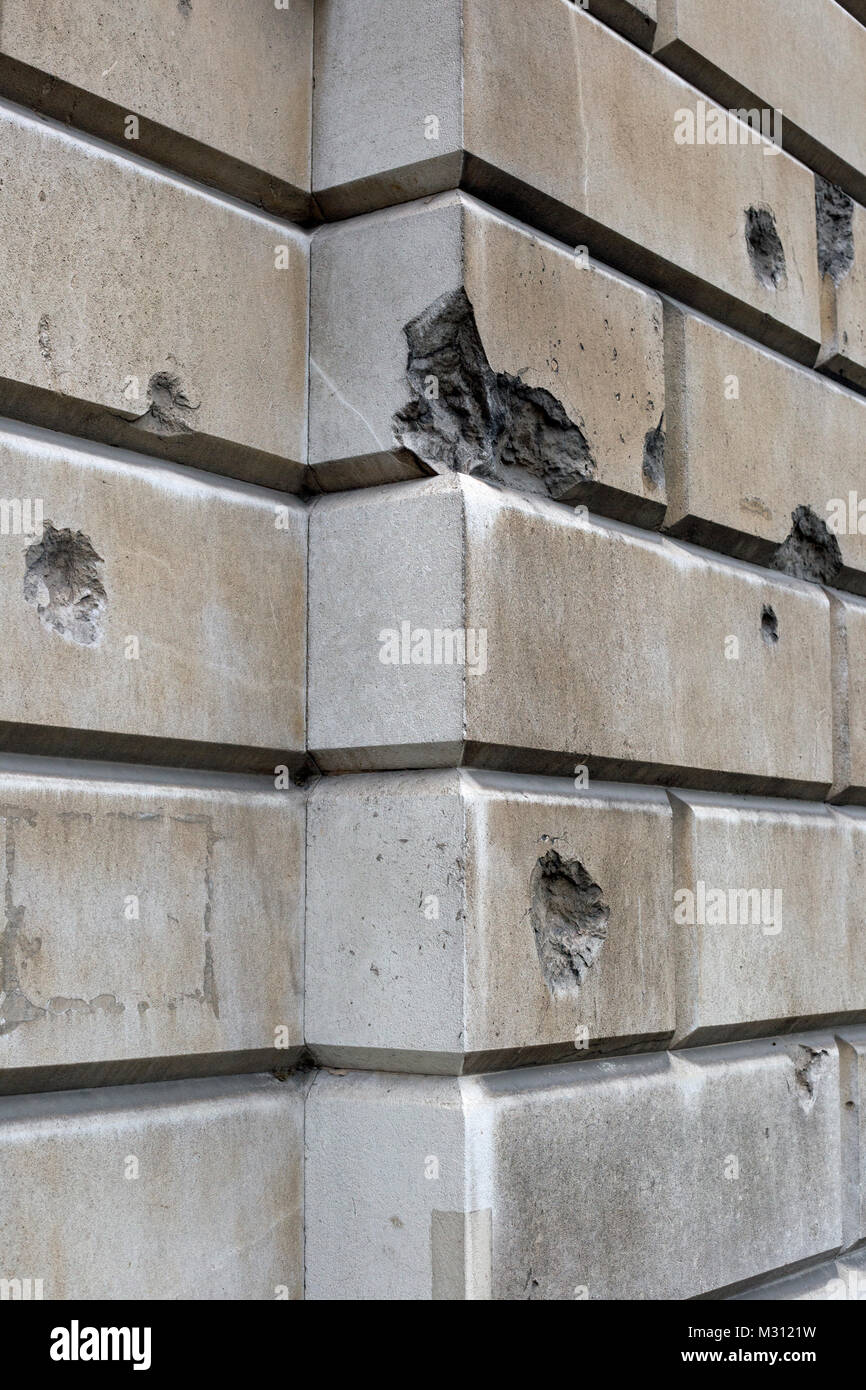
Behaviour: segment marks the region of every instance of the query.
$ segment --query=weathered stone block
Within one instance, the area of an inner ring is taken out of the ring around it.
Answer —
[[[748,125],[723,118],[725,142],[710,145],[697,137],[697,110],[701,94],[576,6],[561,0],[450,0],[438,6],[390,1],[360,10],[351,0],[328,0],[317,14],[313,189],[326,217],[346,216],[458,186],[654,285],[811,364],[821,341],[812,175],[769,141],[754,141]]]
[[[250,1071],[290,1065],[302,1046],[301,973],[303,930],[304,812],[301,792],[262,791],[254,779],[180,780],[161,773],[154,785],[73,775],[0,774],[0,823],[4,847],[6,909],[0,949],[0,1092],[210,1071]]]
[[[473,1078],[426,1078],[322,1073],[309,1094],[306,1116],[306,1291],[309,1298],[680,1299],[733,1288],[748,1279],[836,1250],[841,1240],[837,1053],[830,1035],[811,1035],[637,1058],[581,1062]]]
[[[831,640],[832,662],[834,769],[833,800],[862,803],[866,800],[866,604],[863,600],[831,591],[829,595],[831,606]]]
[[[511,770],[570,774],[582,762],[598,777],[823,797],[832,778],[829,604],[821,589],[611,522],[602,523],[549,501],[495,489],[473,478],[455,475],[320,499],[311,512],[309,744],[322,769],[333,771],[467,764]]]
[[[318,1062],[430,1073],[480,1071],[619,1047],[647,1045],[669,1037],[674,1028],[670,806],[659,789],[604,786],[576,788],[566,780],[462,771],[351,776],[321,781],[310,795],[308,814],[307,940],[305,958],[306,1039]],[[339,891],[335,891],[334,864],[339,864]]]
[[[671,793],[674,810],[674,934],[677,958],[677,1037],[680,1042],[703,1043],[866,1016],[866,963],[860,950],[861,882],[864,860],[866,819],[840,814],[822,805],[684,792]]]
[[[819,265],[822,271],[821,294],[822,341],[818,364],[827,372],[862,389],[866,386],[866,208],[848,198],[841,190],[816,178],[816,198],[819,246]]]
[[[317,483],[327,490],[457,468],[648,525],[658,524],[664,513],[664,383],[661,301],[635,284],[461,195],[450,195],[317,231],[312,241],[310,463]]]
[[[308,288],[308,241],[292,227],[234,204],[16,107],[0,108],[0,177],[3,189],[2,330],[0,334],[0,412],[30,421],[290,490],[299,486],[305,454],[305,355]]]
[[[844,1243],[848,1248],[866,1238],[866,1027],[839,1029],[837,1040],[840,1062],[842,1139],[843,1147]],[[864,1264],[862,1297],[866,1298],[866,1264]],[[860,1251],[860,1258],[866,1260],[866,1252]]]
[[[297,500],[108,449],[6,422],[0,433],[4,498],[0,507],[0,612],[5,656],[0,668],[0,747],[17,751],[72,754],[263,771],[300,762],[304,746],[306,582],[306,510]]]
[[[309,207],[313,0],[242,5],[144,0],[136,5],[133,23],[126,6],[111,0],[5,0],[0,21],[0,84],[4,95],[165,164],[290,217],[305,217]]]
[[[668,499],[665,527],[672,533],[800,577],[866,592],[866,515],[860,515],[859,487],[866,406],[864,398],[698,317],[666,303],[664,319],[666,366],[666,423],[665,458]]]
[[[186,1300],[302,1298],[303,1270],[303,1094],[301,1082],[258,1076],[213,1078],[0,1099],[0,1162],[5,1196],[0,1221],[0,1278],[25,1281],[40,1282],[45,1300]]]
[[[721,103],[732,108],[758,108],[765,111],[770,137],[779,139],[784,149],[834,181],[844,183],[862,202],[866,193],[866,110],[851,97],[866,87],[866,30],[831,0],[738,0],[719,6],[713,0],[657,0],[658,16],[653,52],[665,63]]]

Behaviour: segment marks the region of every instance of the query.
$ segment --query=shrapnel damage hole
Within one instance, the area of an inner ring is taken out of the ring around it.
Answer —
[[[539,858],[533,869],[530,882],[531,919],[539,961],[548,988],[554,996],[575,992],[598,957],[607,937],[610,909],[603,900],[603,892],[578,859],[564,861],[556,850],[552,849]]]
[[[406,373],[413,399],[392,418],[394,443],[410,451],[434,472],[449,469],[560,500],[570,500],[597,472],[585,432],[548,390],[528,386],[518,377],[491,369],[478,330],[473,306],[462,287],[439,297],[404,328],[409,350]]]
[[[777,230],[774,214],[769,208],[752,206],[747,209],[745,215],[745,237],[752,268],[758,280],[766,287],[774,290],[785,287],[787,280],[785,252]]]
[[[761,630],[763,638],[769,645],[775,645],[779,639],[778,619],[774,609],[768,605],[764,605],[762,609],[761,620]]]
[[[23,594],[26,601],[35,606],[42,625],[65,640],[83,646],[98,646],[102,639],[101,618],[106,605],[107,595],[97,569],[103,562],[84,532],[55,528],[49,520],[45,520],[42,537],[26,549]]]

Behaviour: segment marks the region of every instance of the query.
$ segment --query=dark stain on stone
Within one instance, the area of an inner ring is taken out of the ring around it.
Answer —
[[[773,289],[784,288],[787,282],[785,252],[777,230],[774,214],[767,207],[749,207],[745,214],[745,237],[750,260],[756,276],[765,287]]]
[[[849,272],[854,260],[853,217],[854,202],[842,189],[817,174],[815,180],[815,198],[819,269],[822,276],[829,275],[834,284],[838,284]]]
[[[527,386],[517,377],[491,369],[479,334],[472,305],[463,288],[444,294],[403,328],[409,346],[407,377],[413,398],[393,419],[394,439],[434,471],[448,469],[562,500],[595,475],[597,469],[581,426],[569,418],[560,402],[547,390]]]
[[[192,405],[179,377],[171,373],[162,371],[152,376],[147,384],[151,404],[141,416],[130,422],[135,428],[162,436],[173,436],[192,433],[194,429],[193,415],[200,407]]]
[[[532,872],[530,884],[531,919],[540,965],[548,988],[555,997],[576,991],[600,953],[607,935],[610,910],[603,900],[602,890],[578,859],[566,861],[552,848],[539,858]]]
[[[25,553],[24,599],[35,606],[43,627],[67,640],[82,646],[98,646],[102,636],[100,621],[108,598],[96,567],[104,562],[83,532],[56,528],[46,519],[41,538],[28,547]]]
[[[650,485],[659,489],[664,488],[665,482],[664,460],[665,440],[665,435],[663,427],[664,413],[662,413],[658,425],[647,432],[645,437],[642,467],[643,476]]]
[[[792,530],[776,551],[770,563],[770,567],[793,577],[831,585],[835,582],[842,568],[843,561],[838,541],[822,519],[808,505],[800,505],[792,514]]]

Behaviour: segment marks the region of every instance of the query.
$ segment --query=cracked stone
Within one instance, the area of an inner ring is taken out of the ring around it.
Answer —
[[[66,640],[82,646],[97,646],[103,637],[100,624],[107,597],[97,569],[103,562],[84,533],[67,528],[57,529],[46,519],[41,539],[28,546],[25,555],[24,599],[35,606],[43,627]]]
[[[596,466],[581,426],[569,418],[560,402],[547,390],[528,386],[517,377],[491,369],[479,334],[472,305],[463,288],[444,294],[403,328],[409,347],[407,377],[414,399],[393,417],[394,442],[407,449],[434,471],[449,469],[564,501],[582,483],[595,477]]]
[[[578,860],[564,861],[556,850],[551,849],[536,862],[530,881],[531,918],[540,964],[548,988],[554,996],[575,992],[599,955],[606,939],[610,910],[603,900],[602,890]]]
[[[771,567],[789,576],[832,585],[836,580],[841,570],[843,562],[838,541],[822,519],[808,505],[800,505],[792,514],[792,530],[776,551],[770,563]]]

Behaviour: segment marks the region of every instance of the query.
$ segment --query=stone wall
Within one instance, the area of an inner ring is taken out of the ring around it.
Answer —
[[[0,783],[5,895],[0,952],[0,1296],[63,1299],[793,1299],[866,1297],[866,14],[862,0],[245,0],[49,0],[5,0],[0,10],[0,461]]]

